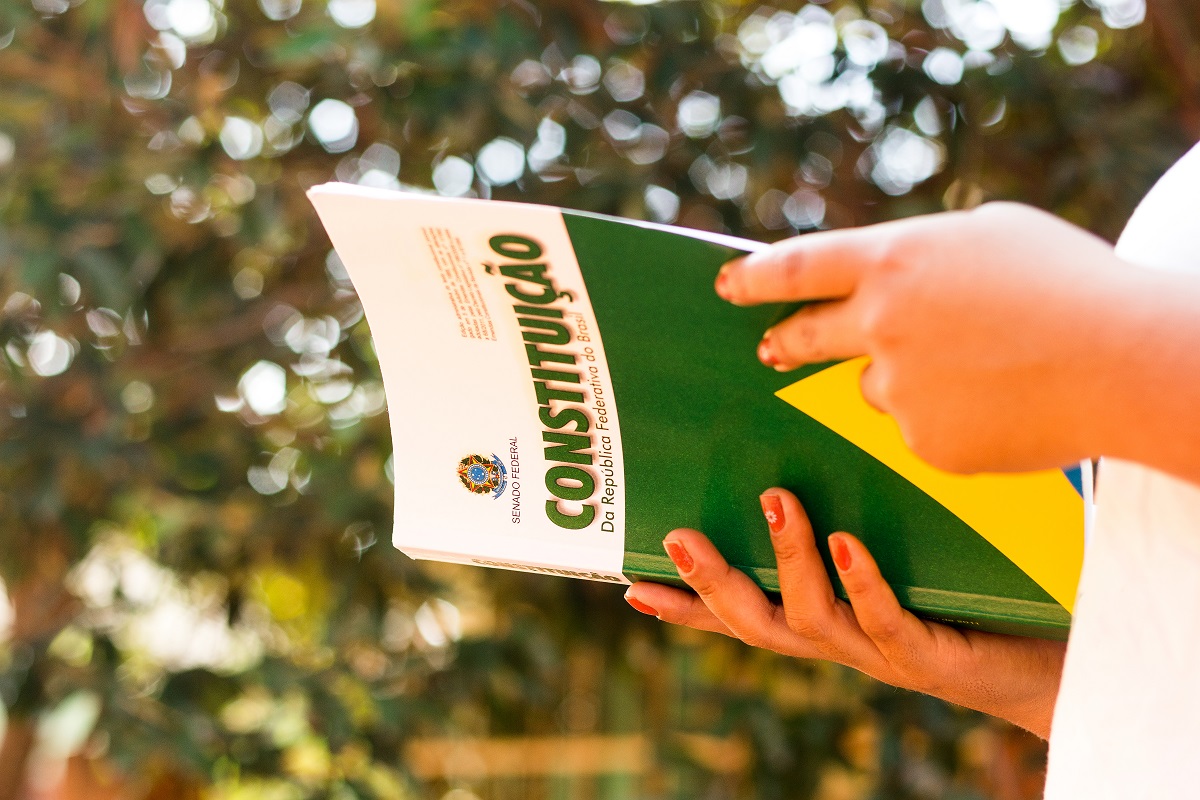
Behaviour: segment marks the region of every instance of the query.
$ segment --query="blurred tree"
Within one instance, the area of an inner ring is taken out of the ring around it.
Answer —
[[[831,665],[799,663],[658,625],[628,610],[611,587],[410,562],[390,548],[392,448],[371,340],[352,289],[302,194],[309,185],[334,178],[377,186],[545,202],[772,239],[1004,198],[1035,203],[1112,238],[1152,180],[1200,133],[1199,14],[1180,0],[1136,0],[835,0],[768,7],[738,0],[619,3],[566,0],[8,0],[0,9],[0,523],[8,622],[0,683],[9,720],[0,755],[0,799],[52,784],[68,762],[68,784],[119,797],[628,797],[1036,797],[1040,750],[1009,728],[929,699],[897,692]],[[586,741],[597,762],[557,777],[502,770],[497,759],[530,736],[552,749]]]

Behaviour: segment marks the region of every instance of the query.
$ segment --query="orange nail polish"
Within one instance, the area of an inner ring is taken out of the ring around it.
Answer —
[[[694,561],[683,545],[679,542],[673,541],[664,541],[664,547],[669,557],[676,566],[681,574],[689,572],[694,568]]]
[[[829,544],[832,557],[837,569],[841,572],[846,572],[851,568],[852,562],[852,557],[849,548],[844,539],[835,534],[829,537]]]
[[[658,613],[655,609],[631,596],[627,595],[624,597],[629,605],[641,613],[657,617]]]
[[[776,494],[765,494],[759,497],[764,515],[771,533],[779,533],[783,528],[785,524],[785,518],[781,500]]]
[[[772,351],[770,344],[770,333],[768,332],[759,343],[757,350],[757,356],[761,363],[769,367],[775,367],[779,362]]]
[[[730,299],[728,270],[723,267],[716,278],[715,287],[716,294],[723,299],[729,300]]]

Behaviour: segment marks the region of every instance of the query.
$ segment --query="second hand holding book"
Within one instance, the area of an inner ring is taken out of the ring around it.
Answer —
[[[769,591],[778,591],[774,555],[757,496],[772,485],[789,488],[805,503],[834,584],[841,593],[823,538],[838,529],[855,533],[870,550],[903,605],[928,618],[1005,633],[1066,638],[1080,566],[1091,486],[1089,469],[1050,470],[1016,475],[951,476],[924,463],[904,445],[894,421],[865,404],[857,385],[865,359],[780,373],[762,366],[753,355],[762,332],[794,310],[788,305],[737,308],[718,298],[711,287],[721,264],[766,245],[736,238],[531,204],[462,200],[328,183],[308,192],[363,303],[382,371],[391,419],[396,494],[394,544],[409,556],[622,583],[642,579],[682,585],[660,542],[670,529],[690,526],[706,533],[729,561]]]

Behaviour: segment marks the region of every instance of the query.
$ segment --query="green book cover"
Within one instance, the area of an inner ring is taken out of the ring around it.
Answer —
[[[857,388],[862,359],[780,373],[760,365],[754,351],[763,331],[792,311],[788,306],[735,307],[715,296],[712,281],[726,260],[765,245],[724,236],[529,204],[439,197],[327,183],[308,193],[363,302],[384,379],[393,438],[396,498],[394,544],[409,556],[625,583],[642,579],[682,585],[660,542],[673,527],[692,527],[707,533],[729,561],[770,591],[778,590],[773,553],[757,496],[769,486],[787,486],[804,502],[818,535],[847,530],[865,542],[903,605],[929,618],[1006,633],[1065,638],[1081,564],[1091,471],[1077,468],[1016,475],[951,476],[926,465],[906,448],[893,421],[867,406]]]

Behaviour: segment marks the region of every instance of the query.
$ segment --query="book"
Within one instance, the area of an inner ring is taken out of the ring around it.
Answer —
[[[325,184],[308,192],[364,307],[383,377],[393,440],[396,548],[413,557],[621,583],[645,579],[683,586],[660,543],[669,530],[688,526],[706,532],[727,559],[770,593],[778,590],[774,556],[757,495],[777,485],[795,492],[808,511],[835,588],[844,597],[825,544],[827,533],[854,532],[870,550],[902,605],[927,618],[998,632],[1063,639],[1068,632],[1090,504],[1091,471],[1080,467],[1015,475],[949,475],[925,464],[905,446],[894,421],[865,404],[857,384],[865,358],[780,373],[758,363],[754,351],[763,331],[792,312],[796,305],[734,306],[716,297],[712,283],[724,262],[767,245],[727,236],[552,207]]]

